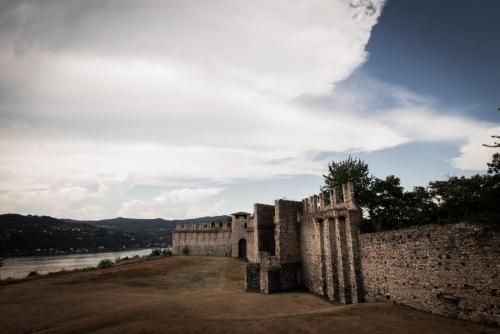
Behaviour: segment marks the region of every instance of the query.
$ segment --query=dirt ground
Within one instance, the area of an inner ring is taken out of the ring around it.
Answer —
[[[169,257],[154,260],[125,264],[106,269],[69,273],[39,278],[34,280],[0,286],[0,333],[232,333],[437,333],[441,334],[452,333],[500,333],[498,328],[432,315],[406,307],[382,303],[368,303],[344,306],[333,305],[318,297],[306,292],[291,292],[266,295],[245,292],[243,278],[244,263],[231,258],[189,257]]]

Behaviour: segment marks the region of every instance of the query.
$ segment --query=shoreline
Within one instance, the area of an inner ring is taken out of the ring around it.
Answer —
[[[157,246],[133,248],[119,249],[91,250],[93,251],[83,252],[51,253],[44,253],[42,254],[34,253],[16,254],[12,253],[0,254],[0,259],[6,260],[7,259],[18,258],[41,257],[53,257],[57,256],[80,255],[94,254],[105,253],[111,253],[133,251],[137,251],[149,249],[167,249],[173,246]]]
[[[21,278],[12,278],[0,279],[0,286],[25,282],[43,278],[80,272],[84,272],[96,270],[103,270],[111,268],[118,266],[130,264],[144,261],[148,261],[158,259],[169,256],[165,255],[151,255],[149,254],[147,255],[131,257],[125,260],[118,260],[120,261],[112,260],[111,266],[107,267],[101,267],[95,266],[83,268],[78,268],[66,270],[65,269],[44,274],[41,274],[34,271],[34,276],[29,274],[25,277]]]

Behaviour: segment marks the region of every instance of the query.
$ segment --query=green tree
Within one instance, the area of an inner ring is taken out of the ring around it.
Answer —
[[[384,180],[376,178],[372,181],[366,200],[370,222],[377,231],[401,228],[407,226],[408,220],[406,212],[406,208],[404,194],[404,190],[400,183],[400,179],[394,175],[390,175]]]
[[[426,187],[418,186],[411,191],[404,193],[404,200],[406,208],[406,213],[409,226],[410,225],[419,225],[436,223],[438,218],[438,208],[437,204],[431,194]]]
[[[488,173],[491,174],[496,174],[500,173],[500,153],[498,152],[497,152],[492,155],[492,161],[488,163],[487,162],[488,169]],[[483,146],[491,148],[500,148],[500,142],[494,141],[492,145],[487,144],[483,144]],[[500,136],[496,135],[492,135],[491,137],[495,140],[500,138]]]
[[[488,173],[491,174],[499,174],[500,172],[500,152],[497,152],[492,155],[492,161],[488,163],[487,162],[488,169]],[[500,139],[500,135],[493,135],[491,136],[494,141],[492,145],[488,144],[483,144],[483,146],[491,148],[500,148],[500,142],[495,141],[495,140]],[[500,108],[497,108],[497,111],[500,111]]]
[[[365,207],[367,198],[369,195],[370,184],[373,178],[370,174],[368,164],[360,159],[349,156],[348,159],[338,162],[332,161],[328,166],[328,175],[323,175],[325,184],[320,190],[325,191],[335,189],[340,189],[342,185],[348,182],[353,182],[356,199],[361,207]]]
[[[469,177],[451,177],[447,180],[443,181],[434,181],[429,184],[431,194],[438,203],[439,207],[439,219],[445,222],[454,222],[471,219],[478,222],[496,222],[500,214],[500,208],[497,201],[500,197],[500,174],[495,175],[476,175]]]

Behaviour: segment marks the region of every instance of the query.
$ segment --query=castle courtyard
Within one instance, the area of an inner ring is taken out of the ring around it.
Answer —
[[[245,262],[227,257],[166,257],[157,259],[127,263],[106,269],[75,272],[49,276],[12,284],[0,285],[0,332],[5,333],[207,333],[428,333],[451,333],[500,333],[500,329],[486,325],[434,315],[403,306],[387,303],[364,303],[348,305],[335,305],[320,297],[305,291],[282,292],[268,295],[244,291],[244,274]]]

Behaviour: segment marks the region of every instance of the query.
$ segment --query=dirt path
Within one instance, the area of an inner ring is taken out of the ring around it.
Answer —
[[[243,263],[230,258],[172,257],[127,264],[101,270],[63,274],[10,285],[0,286],[0,333],[204,333],[403,333],[432,333],[441,334],[500,333],[500,329],[424,313],[405,307],[381,303],[369,303],[345,306],[333,305],[307,292],[294,292],[265,295],[243,292]]]

